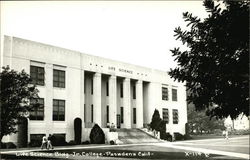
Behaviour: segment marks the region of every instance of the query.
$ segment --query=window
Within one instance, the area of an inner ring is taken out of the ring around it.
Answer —
[[[178,114],[178,110],[177,109],[173,109],[173,124],[178,124],[179,119]]]
[[[93,96],[93,77],[91,80],[91,93]]]
[[[91,121],[93,124],[94,120],[94,112],[93,103],[91,106]]]
[[[133,108],[133,123],[136,124],[136,108]]]
[[[53,87],[65,88],[65,71],[59,70],[54,69],[53,72]]]
[[[106,82],[106,96],[109,96],[109,82]]]
[[[65,100],[58,100],[54,99],[53,102],[53,120],[56,121],[64,121],[65,119]]]
[[[44,120],[44,99],[42,98],[39,98],[35,99],[31,99],[31,100],[30,104],[33,105],[33,109],[34,110],[30,111],[30,120]]]
[[[172,101],[177,101],[177,89],[172,89]]]
[[[122,110],[120,110],[121,114],[121,123],[123,123],[124,119],[124,112],[123,107],[119,108]]]
[[[162,100],[168,100],[168,88],[162,87]]]
[[[120,97],[123,98],[123,83],[121,83],[120,86]]]
[[[44,75],[44,69],[43,67],[31,66],[30,67],[30,74],[32,81],[33,84],[44,86],[44,78],[45,80]]]
[[[109,123],[109,105],[106,106],[107,118],[107,123]]]
[[[33,143],[37,143],[39,146],[43,143],[41,141],[43,136],[46,136],[46,134],[30,134],[30,143],[32,144]]]
[[[136,99],[136,87],[137,86],[133,85],[133,99]]]
[[[169,110],[165,108],[162,109],[163,121],[165,121],[168,125],[169,121]]]

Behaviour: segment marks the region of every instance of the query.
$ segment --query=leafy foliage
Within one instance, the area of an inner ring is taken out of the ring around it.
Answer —
[[[209,133],[213,133],[216,129],[223,130],[225,129],[224,122],[224,120],[220,120],[215,118],[214,117],[210,119],[210,117],[206,115],[204,111],[195,111],[195,109],[193,105],[189,105],[188,110],[188,123],[191,134],[192,132],[193,134],[194,130],[198,133],[202,134],[204,132]]]
[[[152,119],[150,124],[150,128],[153,130],[160,131],[160,124],[162,120],[160,117],[160,116],[159,112],[156,108],[153,114]]]
[[[105,135],[103,131],[99,126],[98,124],[95,124],[91,130],[90,135],[90,143],[93,144],[104,144],[105,142]]]
[[[38,97],[37,92],[38,94],[38,91],[34,85],[30,85],[31,81],[31,79],[29,75],[23,70],[19,73],[16,71],[12,70],[7,66],[8,67],[3,67],[3,71],[0,74],[1,89],[0,93],[1,107],[1,140],[4,135],[6,135],[17,132],[16,126],[19,122],[18,120],[22,118],[22,117],[26,117],[26,112],[31,111],[34,106],[29,105],[29,100],[32,98],[36,98]]]
[[[207,115],[214,116],[220,118],[231,116],[234,120],[239,114],[244,113],[247,117],[249,114],[249,47],[249,10],[249,1],[225,1],[220,5],[215,5],[214,1],[210,0],[205,0],[204,5],[209,15],[209,16],[202,21],[197,17],[188,12],[183,13],[183,17],[186,22],[189,29],[184,31],[179,27],[174,30],[176,39],[181,41],[188,49],[185,51],[181,51],[180,48],[175,48],[171,51],[175,59],[178,63],[178,67],[170,70],[170,76],[180,81],[187,81],[186,87],[190,93],[187,98],[188,102],[194,104],[197,110],[206,110]],[[225,5],[225,7],[220,6]]]

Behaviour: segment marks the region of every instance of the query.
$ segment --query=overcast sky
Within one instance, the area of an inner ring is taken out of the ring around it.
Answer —
[[[206,17],[206,13],[201,1],[136,1],[138,2],[130,1],[77,1],[73,2],[67,1],[35,1],[19,2],[1,1],[1,36],[6,35],[18,37],[61,47],[78,51],[89,54],[103,57],[152,68],[159,69],[165,71],[176,65],[169,50],[182,44],[175,40],[173,31],[175,27],[187,25],[182,18],[182,13],[188,11],[200,17]]]

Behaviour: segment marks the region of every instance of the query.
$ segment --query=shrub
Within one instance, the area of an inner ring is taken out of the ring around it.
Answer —
[[[175,140],[184,140],[184,136],[178,132],[175,132],[174,134]]]
[[[160,124],[162,120],[160,117],[160,116],[159,112],[156,108],[155,111],[154,111],[150,125],[150,128],[152,128],[152,130],[160,131]]]
[[[2,143],[1,141],[1,149],[6,149],[6,143]]]
[[[12,142],[7,142],[6,144],[6,148],[9,149],[13,148],[17,148],[17,146]]]
[[[98,124],[95,124],[91,130],[90,135],[90,143],[93,144],[104,144],[105,142],[105,135],[103,131],[99,126]]]
[[[53,146],[62,146],[67,145],[67,141],[66,143],[65,138],[63,135],[52,135],[51,138],[51,142]]]
[[[193,139],[189,134],[185,134],[183,137],[184,140],[188,140]]]
[[[86,141],[82,142],[82,144],[90,144],[90,142],[89,141]]]
[[[76,144],[80,144],[81,142],[82,127],[82,120],[79,118],[75,118],[74,122],[74,126],[75,140]]]
[[[76,145],[77,143],[73,140],[72,140],[68,142],[68,145]]]
[[[30,140],[29,146],[32,147],[40,147],[42,143],[41,141],[37,140],[32,140],[31,142]]]
[[[172,139],[172,135],[168,134],[170,133],[163,132],[160,134],[160,138],[164,140],[170,141],[171,143]]]
[[[110,142],[110,145],[115,145],[115,143],[112,139]]]

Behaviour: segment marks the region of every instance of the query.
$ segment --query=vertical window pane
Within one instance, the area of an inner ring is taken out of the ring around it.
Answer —
[[[134,84],[133,89],[133,99],[136,99],[136,86]]]
[[[106,96],[109,96],[109,82],[106,82]]]
[[[44,118],[44,100],[43,98],[40,98],[36,99],[31,99],[30,101],[30,105],[33,107],[31,112],[30,113],[30,120],[43,120]]]
[[[177,109],[173,109],[173,124],[178,124],[179,119],[178,114],[178,110]]]
[[[162,100],[168,100],[168,88],[162,87]]]
[[[164,108],[163,107],[162,113],[163,111],[162,116],[163,114],[163,119],[168,125],[169,121],[169,113],[168,109]]]
[[[53,72],[53,87],[65,88],[65,71],[59,70],[54,69]]]
[[[172,101],[177,101],[177,89],[172,89]]]
[[[53,120],[58,121],[64,121],[65,119],[65,101],[63,100],[55,100],[54,98],[53,103]]]
[[[133,108],[133,123],[136,124],[136,108]]]
[[[107,123],[109,123],[109,106],[108,104],[106,109],[107,115]]]
[[[43,67],[31,66],[30,67],[30,74],[32,81],[33,84],[42,85],[44,85],[44,69]]]
[[[124,117],[124,112],[123,107],[119,108],[122,110],[120,110],[121,114],[121,123],[123,123]]]
[[[120,97],[123,98],[123,83],[121,83],[120,86]]]

